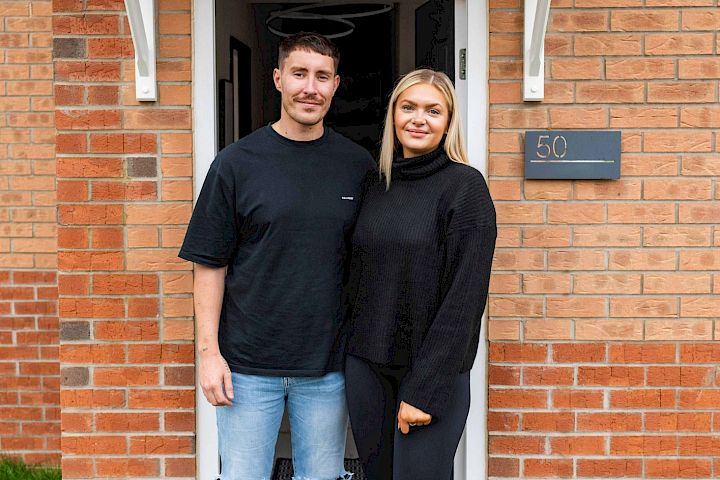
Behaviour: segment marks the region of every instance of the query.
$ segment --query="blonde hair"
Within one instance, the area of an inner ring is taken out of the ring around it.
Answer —
[[[444,146],[445,152],[450,160],[460,163],[469,164],[464,142],[461,116],[456,114],[457,97],[452,83],[446,74],[428,69],[418,69],[407,74],[400,79],[392,92],[387,109],[380,151],[379,168],[381,178],[385,179],[386,189],[390,189],[392,165],[397,143],[394,122],[394,110],[398,97],[407,89],[418,84],[428,84],[437,88],[443,95],[448,105],[449,111],[449,124]]]

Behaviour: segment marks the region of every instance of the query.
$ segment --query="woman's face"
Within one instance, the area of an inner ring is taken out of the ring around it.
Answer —
[[[408,88],[400,94],[395,104],[393,115],[395,130],[395,134],[403,149],[403,157],[408,158],[418,156],[431,152],[437,148],[448,128],[450,117],[449,107],[442,92],[431,84],[421,83]]]

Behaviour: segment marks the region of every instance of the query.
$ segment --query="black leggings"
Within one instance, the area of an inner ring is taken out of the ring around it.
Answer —
[[[454,456],[465,426],[470,404],[470,372],[465,372],[458,375],[447,407],[438,418],[433,417],[431,424],[427,426],[411,427],[410,434],[404,435],[397,429],[398,387],[407,369],[396,369],[388,367],[379,367],[360,358],[348,355],[346,363],[346,389],[350,418],[356,446],[368,480],[452,480]]]

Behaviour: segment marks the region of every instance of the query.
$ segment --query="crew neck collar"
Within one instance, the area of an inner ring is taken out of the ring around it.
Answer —
[[[326,140],[329,135],[330,128],[326,126],[323,126],[323,134],[318,138],[311,140],[294,140],[284,136],[277,132],[272,126],[272,124],[268,124],[265,129],[271,137],[280,142],[291,146],[303,148],[304,147],[313,146],[321,144]]]

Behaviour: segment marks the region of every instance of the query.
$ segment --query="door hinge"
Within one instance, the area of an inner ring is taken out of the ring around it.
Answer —
[[[461,80],[465,80],[466,78],[466,48],[461,48],[459,52],[459,76]]]

